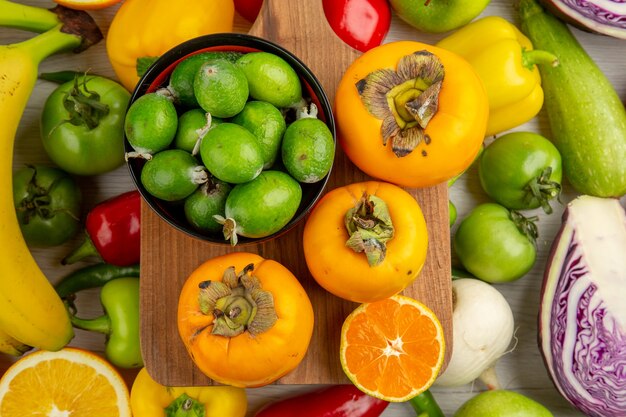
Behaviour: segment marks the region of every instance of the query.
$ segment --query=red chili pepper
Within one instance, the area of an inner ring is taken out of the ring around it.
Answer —
[[[387,0],[323,0],[324,12],[329,23],[334,32],[348,45],[362,52],[366,51],[381,44],[388,32],[390,27],[391,17],[391,12],[389,4]]]
[[[140,194],[137,190],[127,192],[97,204],[88,214],[85,223],[86,239],[80,246],[62,260],[62,264],[70,264],[89,256],[99,256],[104,262],[119,266],[127,266],[139,263],[140,253]]]
[[[234,0],[235,9],[243,18],[252,23],[255,21],[263,3],[263,0]]]
[[[327,387],[288,398],[266,405],[256,413],[254,417],[379,417],[389,404],[385,401],[372,397],[362,392],[353,385],[332,385]]]

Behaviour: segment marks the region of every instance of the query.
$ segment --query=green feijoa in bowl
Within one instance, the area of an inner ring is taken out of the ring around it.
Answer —
[[[264,162],[264,169],[270,168],[274,163],[279,153],[281,141],[286,128],[286,124],[285,119],[279,109],[267,102],[259,101],[249,101],[241,112],[234,117],[231,121],[246,128],[257,137],[262,149]]]
[[[184,199],[196,190],[198,186],[208,180],[208,175],[205,167],[199,164],[196,158],[192,156],[189,152],[177,149],[169,149],[157,153],[149,160],[145,164],[141,172],[140,180],[147,192],[159,199],[167,201],[175,201]]]
[[[257,177],[262,171],[264,162],[262,149],[256,137],[245,128],[233,123],[223,123],[208,131],[202,140],[200,147],[201,160],[212,175],[225,182],[238,184],[250,181]]]
[[[232,245],[236,245],[238,235],[253,238],[259,238],[268,236],[280,230],[290,221],[298,209],[302,196],[302,190],[300,184],[285,172],[272,170],[263,172],[252,181],[234,186],[227,198],[224,218],[217,219],[223,224],[223,231],[225,239],[230,240]]]
[[[314,183],[323,179],[331,169],[335,153],[335,146],[333,137],[327,125],[319,119],[307,117],[297,120],[288,126],[283,138],[281,151],[283,163],[290,174],[297,180],[304,183]]]
[[[187,111],[180,116],[178,120],[178,128],[172,145],[176,148],[184,150],[192,153],[198,144],[199,139],[205,135],[209,129],[223,122],[223,120],[209,115],[202,109],[196,108]]]
[[[228,118],[234,116],[242,110],[249,97],[248,81],[245,74],[239,67],[228,61],[223,59],[214,59],[202,64],[194,78],[194,85],[193,83],[194,94],[200,107],[213,116],[224,118]]]
[[[224,51],[209,51],[190,56],[179,63],[174,69],[170,77],[168,89],[172,92],[178,103],[184,106],[191,108],[200,106],[194,94],[193,86],[194,78],[200,67],[206,62],[213,59],[220,58],[234,63],[243,54],[238,52]]]
[[[184,200],[184,211],[186,219],[195,229],[203,232],[216,233],[222,230],[222,225],[217,222],[214,217],[216,215],[225,216],[225,209],[226,199],[232,188],[229,184],[214,178],[201,185],[201,186]]]
[[[125,117],[124,128],[127,140],[134,150],[136,152],[140,154],[154,154],[169,147],[173,140],[176,134],[178,123],[178,117],[175,106],[169,98],[159,93],[149,93],[140,97],[131,104]]]
[[[244,55],[237,60],[237,66],[243,70],[248,81],[250,95],[253,99],[268,102],[279,108],[291,107],[298,103],[302,100],[302,89],[299,78],[295,70],[282,58],[274,54],[267,52],[251,52]]]

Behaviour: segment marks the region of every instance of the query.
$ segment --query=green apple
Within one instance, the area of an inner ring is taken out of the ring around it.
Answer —
[[[462,27],[478,16],[486,7],[490,2],[490,0],[390,0],[391,5],[399,17],[415,28],[423,32],[432,33],[440,33],[447,32]]]
[[[454,415],[454,417],[553,417],[552,413],[539,403],[525,396],[512,391],[502,390],[495,390],[491,391],[486,391],[473,397],[460,407]]]

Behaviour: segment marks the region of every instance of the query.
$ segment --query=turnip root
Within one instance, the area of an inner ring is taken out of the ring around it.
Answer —
[[[500,385],[496,376],[494,366],[496,362],[508,349],[514,333],[514,321],[512,312],[508,303],[499,291],[489,284],[476,279],[462,278],[453,281],[453,350],[447,369],[435,380],[435,385],[442,386],[460,386],[471,382],[479,378],[486,384],[489,389],[499,389]]]

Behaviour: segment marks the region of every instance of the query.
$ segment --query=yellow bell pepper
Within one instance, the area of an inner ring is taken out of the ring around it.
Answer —
[[[138,59],[146,58],[139,69],[175,46],[192,38],[208,34],[232,31],[234,15],[234,0],[187,0],[183,1],[161,0],[125,0],[114,16],[107,35],[106,46],[108,57],[119,80],[131,92],[139,81],[138,68]]]
[[[131,406],[133,417],[166,417],[182,415],[212,417],[245,417],[247,410],[247,398],[245,389],[228,386],[182,387],[166,387],[154,381],[145,368],[141,368],[133,383],[130,396]],[[189,410],[188,414],[176,414],[183,410]]]
[[[440,41],[437,46],[454,52],[466,59],[481,78],[487,92],[490,110],[486,136],[494,135],[525,123],[537,115],[542,107],[544,98],[539,71],[535,64],[557,65],[556,56],[546,51],[533,50],[532,42],[518,30],[516,26],[499,16],[489,16],[474,21]]]

